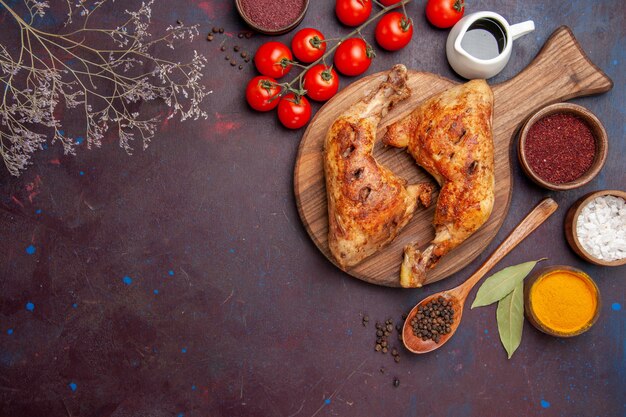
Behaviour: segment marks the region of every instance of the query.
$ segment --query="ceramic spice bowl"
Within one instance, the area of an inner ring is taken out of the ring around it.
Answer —
[[[626,192],[618,190],[603,190],[585,194],[571,206],[566,215],[564,223],[564,229],[566,238],[570,246],[574,252],[587,261],[594,264],[604,266],[620,266],[626,264],[626,257],[621,259],[611,260],[605,260],[595,256],[586,249],[578,232],[578,222],[582,212],[585,207],[599,197],[612,196],[626,200]],[[617,233],[614,229],[611,233]],[[609,236],[612,241],[615,238]]]
[[[539,269],[532,273],[526,280],[524,287],[525,315],[529,322],[539,330],[549,335],[566,338],[579,335],[589,330],[598,319],[601,309],[601,301],[599,289],[591,277],[581,270],[566,265],[556,265]]]
[[[290,7],[285,7],[285,1],[265,0],[235,0],[237,10],[244,21],[252,28],[260,33],[268,35],[280,35],[288,32],[294,29],[303,20],[309,5],[309,0],[286,0]]]
[[[602,124],[594,114],[582,106],[570,103],[557,103],[543,108],[531,116],[525,123],[520,131],[518,145],[518,157],[522,168],[526,175],[538,185],[551,190],[568,190],[580,187],[590,182],[600,171],[605,163],[608,151],[608,140],[606,132]],[[557,158],[554,160],[568,161],[568,166],[563,167],[553,166],[543,157],[538,160],[537,155],[541,155],[541,150],[531,150],[531,147],[541,142],[535,139],[541,128],[544,133],[548,122],[553,126],[558,123],[557,116],[566,124],[578,123],[579,132],[581,127],[586,131],[585,124],[593,138],[589,155],[574,150],[572,139],[568,134],[562,134],[563,131],[572,133],[571,126],[556,127],[554,131],[550,132],[550,139],[546,138],[551,149],[546,146],[546,158]],[[566,181],[551,181],[546,174],[541,175],[540,171],[558,171],[558,169],[571,170],[582,169],[579,175]],[[587,157],[588,168],[577,164],[582,157]],[[575,160],[562,159],[559,154],[568,155]],[[537,122],[540,122],[533,132],[530,131]]]

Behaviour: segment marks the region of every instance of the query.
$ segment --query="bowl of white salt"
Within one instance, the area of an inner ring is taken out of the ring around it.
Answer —
[[[565,220],[565,232],[568,243],[575,252],[584,259],[594,264],[604,266],[620,266],[626,264],[626,192],[618,190],[602,190],[587,194],[574,203],[567,213]]]

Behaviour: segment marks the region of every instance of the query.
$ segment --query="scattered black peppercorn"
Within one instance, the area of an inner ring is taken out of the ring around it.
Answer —
[[[235,45],[233,48],[234,52],[239,52],[240,48],[238,45]]]
[[[245,34],[245,38],[249,39],[250,38],[254,35],[253,34],[252,32],[246,32]]]
[[[226,55],[225,58],[225,60],[229,61],[231,59],[230,56]]]
[[[215,37],[211,34],[209,34],[208,33],[207,38],[208,41],[212,41],[214,38]]]
[[[244,34],[243,33],[239,33],[238,35],[238,39],[239,37],[240,39],[244,37]]]
[[[230,65],[234,67],[235,66],[237,65],[235,60],[231,60],[230,63]]]
[[[250,57],[249,56],[244,59],[244,60],[246,63],[250,61]]]
[[[241,52],[240,56],[245,59],[245,58],[249,57],[248,56],[247,52],[243,51],[245,52]]]
[[[212,30],[213,33],[217,33],[219,32],[219,28],[215,27],[213,27]]]
[[[242,70],[243,69],[243,65],[240,64],[238,68],[240,69],[238,70]]]
[[[224,28],[222,27],[220,27],[218,31],[220,32],[218,33],[224,33]]]
[[[223,44],[220,48],[221,51],[225,51],[226,49],[226,48]]]
[[[396,377],[394,377],[393,382],[393,386],[397,388],[398,386],[399,388],[400,383],[399,379]]]
[[[179,25],[182,25],[182,21],[178,20],[175,22]]]

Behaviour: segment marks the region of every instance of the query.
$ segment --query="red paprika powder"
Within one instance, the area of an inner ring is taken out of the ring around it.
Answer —
[[[276,31],[284,28],[295,22],[305,9],[305,0],[242,0],[240,4],[243,12],[247,18],[259,27],[265,30],[272,31]]]
[[[534,123],[529,130],[526,139],[524,150],[529,165],[534,173],[545,181],[555,184],[561,184],[570,182],[582,176],[592,165],[596,153],[595,139],[591,130],[585,122],[574,115],[566,113],[556,113],[545,117]]]

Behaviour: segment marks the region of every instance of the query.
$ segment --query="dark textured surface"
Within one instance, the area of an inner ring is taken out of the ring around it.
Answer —
[[[158,2],[153,20],[159,28],[180,21],[200,24],[202,33],[223,25],[228,33],[209,43],[201,37],[192,46],[209,56],[206,84],[213,92],[206,103],[210,118],[205,121],[163,124],[149,149],[127,156],[111,136],[100,150],[79,149],[78,157],[65,157],[56,144],[34,157],[34,164],[17,180],[2,170],[0,190],[0,416],[419,416],[423,415],[478,416],[507,415],[624,416],[626,384],[624,298],[626,268],[596,268],[578,258],[568,247],[561,227],[567,208],[584,193],[602,188],[626,188],[624,103],[626,16],[618,1],[469,2],[467,11],[495,10],[512,22],[534,19],[537,31],[516,41],[510,63],[491,83],[507,80],[526,66],[553,30],[563,24],[570,26],[587,55],[615,81],[614,90],[601,96],[573,100],[591,109],[604,123],[610,139],[609,159],[598,178],[582,189],[550,194],[526,180],[516,162],[512,208],[496,239],[474,263],[453,277],[416,291],[377,287],[355,280],[332,266],[311,242],[299,221],[292,191],[292,170],[301,133],[282,130],[273,114],[254,113],[244,105],[243,89],[255,71],[249,63],[242,72],[229,66],[219,49],[220,41],[252,51],[267,38],[237,39],[236,34],[244,28],[230,1]],[[498,339],[494,306],[466,312],[459,333],[438,352],[418,357],[401,350],[400,364],[373,350],[375,320],[397,319],[423,296],[458,284],[476,268],[532,206],[548,194],[562,206],[555,215],[496,268],[546,256],[549,264],[566,264],[582,268],[595,278],[603,296],[602,315],[590,332],[568,341],[547,337],[525,323],[523,344],[509,361]],[[444,57],[445,32],[431,28],[423,18],[423,0],[407,7],[417,26],[412,43],[400,53],[380,53],[368,73],[384,70],[396,62],[456,79]],[[316,26],[330,37],[346,32],[334,19],[333,2],[315,0],[300,27]],[[68,114],[65,130],[81,128]],[[362,312],[371,317],[368,327],[361,326]],[[120,11],[136,2],[117,0]],[[399,377],[400,387],[393,388],[393,377]],[[289,43],[293,33],[278,38]]]

